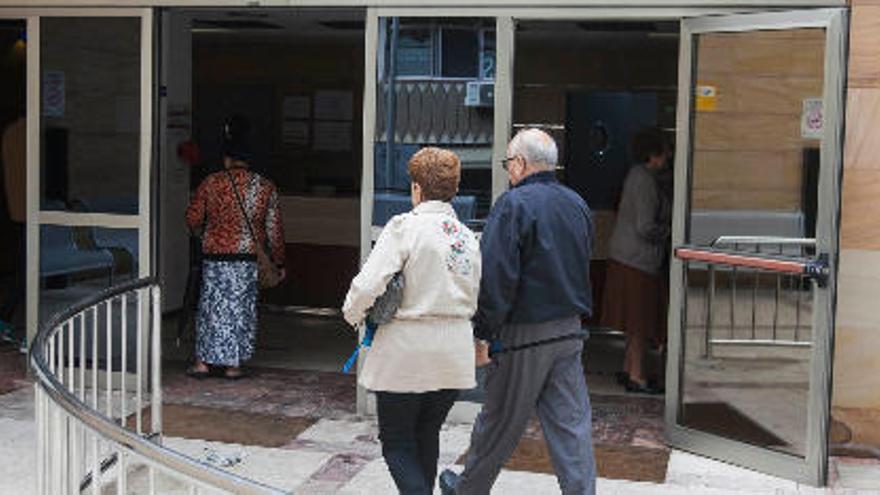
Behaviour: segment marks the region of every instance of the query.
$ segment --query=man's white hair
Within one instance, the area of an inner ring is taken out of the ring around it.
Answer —
[[[552,170],[556,167],[558,158],[558,150],[554,139],[545,132],[535,128],[528,128],[522,130],[515,135],[511,141],[509,147],[511,155],[522,155],[528,165],[536,168]]]

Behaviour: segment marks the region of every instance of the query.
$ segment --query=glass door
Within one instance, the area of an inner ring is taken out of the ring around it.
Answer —
[[[29,90],[33,90],[28,113],[28,323],[29,337],[54,313],[123,281],[151,275],[151,218],[152,76],[152,10],[146,9],[42,9],[34,11],[34,29],[29,34]]]
[[[845,11],[829,9],[684,19],[681,23],[674,227],[666,419],[669,441],[676,447],[782,477],[816,485],[825,484],[826,473],[836,267],[843,102]]]

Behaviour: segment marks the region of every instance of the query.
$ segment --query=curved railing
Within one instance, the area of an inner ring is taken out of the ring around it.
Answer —
[[[97,294],[58,314],[41,327],[31,347],[30,364],[35,378],[37,437],[37,492],[41,495],[92,493],[162,493],[170,491],[192,494],[204,489],[244,494],[281,494],[286,492],[223,471],[162,446],[161,385],[161,325],[160,290],[154,279],[148,278],[123,284]]]

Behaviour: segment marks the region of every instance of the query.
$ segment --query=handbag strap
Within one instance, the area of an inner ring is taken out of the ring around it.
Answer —
[[[241,212],[244,218],[250,235],[254,243],[255,249],[259,249],[258,240],[255,234],[251,221],[236,185],[234,178],[229,170],[227,168],[225,172],[231,184],[232,189]]]

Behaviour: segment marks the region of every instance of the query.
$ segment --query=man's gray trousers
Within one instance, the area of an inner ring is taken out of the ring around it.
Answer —
[[[576,338],[495,355],[486,370],[486,400],[474,426],[465,469],[458,481],[456,494],[488,495],[503,465],[514,451],[533,413],[537,412],[563,495],[595,495],[595,466],[591,430],[591,410],[581,357],[584,341]],[[580,330],[580,319],[573,317],[541,324],[517,324],[504,327],[501,333],[501,342],[505,348],[574,333]]]

